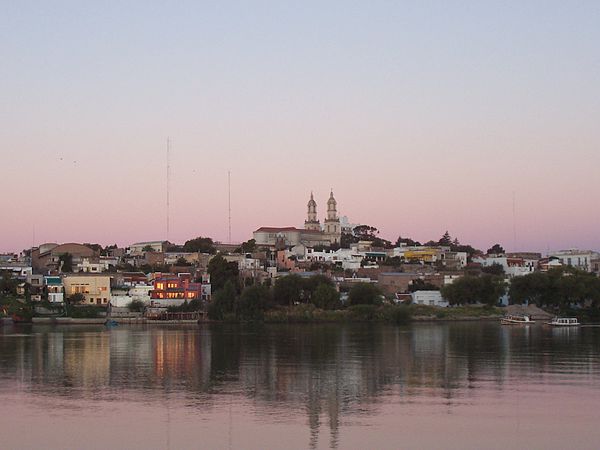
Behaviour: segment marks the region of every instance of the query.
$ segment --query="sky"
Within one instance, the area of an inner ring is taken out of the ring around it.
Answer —
[[[0,0],[0,139],[3,194],[0,201],[0,251],[17,251],[46,242],[91,242],[125,245],[140,241],[167,239],[178,244],[199,235],[228,242],[228,176],[231,172],[231,241],[245,241],[261,226],[303,226],[311,190],[323,221],[330,188],[335,194],[341,216],[379,228],[381,236],[394,241],[400,235],[423,241],[440,238],[446,230],[461,241],[485,250],[498,241],[508,250],[600,249],[600,1],[339,1],[85,2]],[[171,138],[169,232],[166,225],[167,138]]]

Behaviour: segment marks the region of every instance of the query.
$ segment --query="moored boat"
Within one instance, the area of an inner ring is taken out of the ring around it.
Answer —
[[[559,327],[579,326],[580,324],[577,318],[576,318],[554,317],[551,322],[547,322],[547,324],[552,326]]]
[[[531,324],[536,322],[530,318],[532,317],[525,315],[506,314],[501,320],[501,324],[508,325],[526,325]]]

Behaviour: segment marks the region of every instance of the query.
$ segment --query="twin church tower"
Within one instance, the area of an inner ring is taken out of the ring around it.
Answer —
[[[327,215],[322,228],[317,216],[317,205],[312,192],[307,207],[308,205],[307,219],[304,226],[305,230],[322,232],[331,244],[340,243],[341,235],[341,227],[340,220],[337,213],[337,203],[331,190],[330,196],[327,202]]]

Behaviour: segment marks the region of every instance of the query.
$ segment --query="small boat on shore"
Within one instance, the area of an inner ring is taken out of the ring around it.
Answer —
[[[530,318],[532,317],[525,315],[506,314],[501,320],[501,324],[506,325],[526,325],[535,323],[536,322]]]
[[[564,327],[579,326],[580,324],[577,318],[554,317],[551,322],[547,322],[547,324],[556,327]]]

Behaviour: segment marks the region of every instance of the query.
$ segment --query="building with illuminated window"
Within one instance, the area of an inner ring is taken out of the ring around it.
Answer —
[[[184,274],[164,274],[156,278],[153,283],[153,290],[149,291],[151,300],[154,305],[159,305],[163,299],[168,304],[175,303],[172,301],[179,301],[182,303],[187,300],[189,302],[196,299],[206,299],[203,295],[202,283],[192,282],[191,274],[188,273]]]

